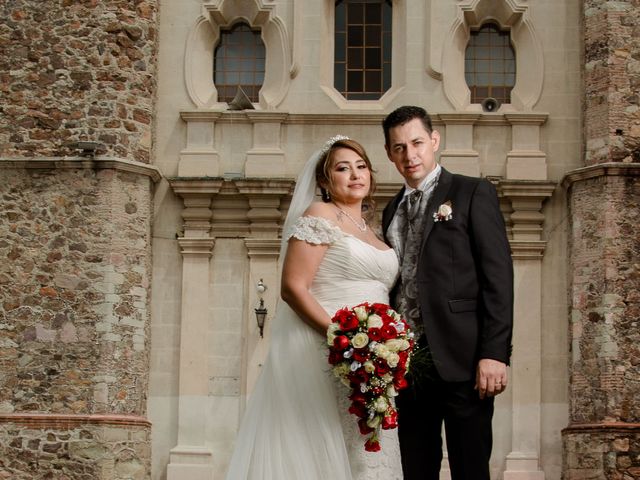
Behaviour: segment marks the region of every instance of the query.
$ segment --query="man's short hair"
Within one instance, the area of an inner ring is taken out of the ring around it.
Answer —
[[[430,116],[425,109],[417,106],[403,106],[396,109],[385,117],[382,123],[385,139],[385,145],[389,145],[389,132],[391,128],[403,125],[416,118],[420,119],[427,132],[428,132],[430,136],[433,130]]]

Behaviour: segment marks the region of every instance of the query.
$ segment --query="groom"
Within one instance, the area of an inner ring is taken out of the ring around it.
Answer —
[[[438,480],[442,456],[441,428],[444,423],[452,480],[489,480],[489,463],[492,445],[492,420],[495,396],[506,389],[513,320],[513,271],[509,245],[495,189],[488,181],[450,173],[435,162],[440,140],[438,132],[433,130],[429,115],[421,107],[403,106],[390,113],[383,121],[386,154],[404,178],[406,184],[383,211],[383,227],[386,240],[394,247],[401,261],[401,274],[392,296],[392,302],[414,329],[420,350],[410,365],[411,387],[402,391],[398,398],[400,447],[405,480]]]

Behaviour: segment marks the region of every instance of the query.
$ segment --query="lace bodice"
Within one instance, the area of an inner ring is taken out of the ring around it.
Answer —
[[[328,220],[320,217],[301,217],[294,225],[288,236],[314,244],[325,244],[329,247],[320,265],[310,291],[330,315],[344,306],[352,306],[366,301],[388,303],[389,299],[388,295],[398,275],[398,259],[393,249],[381,250],[345,232]]]

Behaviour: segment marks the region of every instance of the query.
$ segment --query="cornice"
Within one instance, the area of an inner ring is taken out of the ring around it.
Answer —
[[[89,414],[85,415],[79,414],[31,413],[10,413],[0,414],[0,424],[4,423],[8,423],[20,425],[30,428],[43,429],[73,429],[88,425],[107,426],[140,427],[147,428],[151,428],[151,422],[144,417],[134,415],[102,414]]]
[[[541,260],[543,257],[547,242],[542,240],[538,241],[533,240],[509,240],[513,259],[526,260]]]
[[[557,182],[542,180],[515,180],[499,179],[497,188],[501,196],[510,197],[550,197],[557,186]]]
[[[380,125],[387,113],[368,113],[352,112],[330,113],[292,113],[269,110],[255,110],[237,111],[210,109],[195,109],[191,110],[181,110],[180,117],[185,121],[209,122],[224,124],[270,122],[297,125]],[[451,124],[469,124],[485,126],[526,125],[542,125],[548,120],[548,113],[532,112],[491,113],[479,112],[442,112],[431,114],[433,124],[437,126]]]
[[[640,423],[633,423],[612,421],[606,422],[588,423],[573,423],[569,425],[562,430],[562,435],[578,434],[609,433],[623,433],[627,434],[632,433],[640,433]]]
[[[244,242],[247,249],[248,255],[250,257],[260,257],[275,258],[279,256],[281,245],[281,240],[277,238],[245,238]]]
[[[201,237],[203,238],[179,237],[178,242],[183,256],[198,257],[211,257],[213,249],[215,245],[215,238]]]
[[[505,113],[505,118],[510,124],[515,125],[540,125],[544,124],[547,120],[549,115],[548,113],[534,112],[513,112],[511,113]]]
[[[569,189],[573,184],[577,182],[599,177],[612,176],[640,176],[640,164],[636,163],[609,162],[580,168],[569,172],[564,177],[561,184],[565,189]]]
[[[30,169],[45,170],[68,169],[110,169],[148,176],[155,184],[162,178],[162,174],[156,166],[115,157],[104,157],[98,156],[91,158],[78,156],[80,157],[54,157],[24,158],[0,158],[0,169]]]

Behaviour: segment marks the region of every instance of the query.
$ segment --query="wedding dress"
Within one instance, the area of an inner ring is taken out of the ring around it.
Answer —
[[[272,325],[270,352],[249,402],[237,439],[226,480],[393,480],[402,478],[397,430],[383,430],[381,436],[382,451],[366,452],[364,448],[365,437],[359,433],[356,416],[348,413],[348,389],[335,378],[327,361],[326,339],[301,320],[282,300]],[[310,243],[329,245],[309,291],[330,315],[345,306],[351,307],[363,302],[389,302],[389,292],[398,274],[398,261],[393,249],[381,250],[345,232],[327,220],[319,217],[298,217],[284,238],[285,242],[291,236]]]

